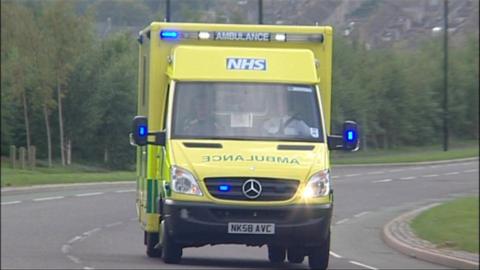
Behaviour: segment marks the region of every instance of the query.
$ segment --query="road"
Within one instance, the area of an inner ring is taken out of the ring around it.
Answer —
[[[181,265],[166,265],[159,259],[148,258],[144,253],[143,234],[136,219],[134,183],[126,183],[10,191],[2,192],[1,205],[1,269],[22,268],[78,269],[107,268],[113,269],[154,268],[209,268],[256,268],[265,269],[273,267],[267,261],[265,248],[224,245],[185,249]],[[400,166],[337,167],[332,169],[335,198],[330,265],[330,269],[383,269],[387,268],[406,269],[438,269],[443,267],[418,260],[401,254],[385,245],[380,238],[382,226],[390,220],[404,212],[432,203],[470,194],[479,194],[479,164],[476,160],[457,163],[430,165]],[[307,259],[302,265],[284,263],[280,268],[289,269],[308,268]]]

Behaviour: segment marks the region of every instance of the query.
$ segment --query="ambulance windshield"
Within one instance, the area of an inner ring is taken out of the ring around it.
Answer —
[[[215,82],[176,82],[172,123],[172,138],[199,139],[231,139],[254,140],[276,140],[324,142],[319,106],[315,87],[308,85],[269,84],[261,83],[237,83]]]

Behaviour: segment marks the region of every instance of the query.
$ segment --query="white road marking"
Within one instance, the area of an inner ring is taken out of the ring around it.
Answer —
[[[331,255],[336,258],[341,258],[343,257],[331,251],[329,252],[330,254]]]
[[[65,197],[63,196],[54,196],[52,197],[37,198],[32,200],[36,202],[42,201],[55,200],[59,199],[63,199]]]
[[[116,193],[122,193],[133,192],[137,191],[134,189],[130,189],[126,190],[118,190],[114,192]]]
[[[413,167],[415,168],[411,168],[411,170],[418,170],[426,168],[424,167]]]
[[[428,178],[433,177],[437,177],[440,175],[435,174],[432,174],[428,175],[424,175],[421,177]]]
[[[73,256],[69,255],[66,256],[75,263],[78,264],[82,263],[81,262],[79,259]]]
[[[334,224],[338,225],[346,222],[350,219],[348,218],[344,218],[346,219],[343,219],[339,221],[338,221]]]
[[[362,174],[348,174],[350,175],[345,175],[345,177],[350,177],[359,176]]]
[[[74,242],[79,240],[83,238],[80,236],[75,236],[75,237],[69,240],[68,243],[71,244]]]
[[[9,205],[21,203],[21,201],[11,201],[7,202],[1,202],[1,205]]]
[[[398,172],[406,170],[404,169],[391,169],[393,170],[388,170],[388,172]]]
[[[429,168],[436,168],[440,166],[441,165],[433,165],[429,166]]]
[[[385,172],[383,171],[373,171],[375,172],[371,172],[367,173],[369,175],[382,174]]]
[[[378,269],[371,266],[369,266],[365,264],[354,261],[348,261],[351,263],[365,268],[374,270],[378,270]]]
[[[335,176],[337,175],[333,176],[330,178],[335,179],[341,177],[339,176]]]
[[[364,212],[359,213],[353,216],[357,218],[367,214],[371,212],[368,211],[364,211]]]
[[[414,176],[408,176],[410,177],[405,177],[399,178],[402,180],[407,180],[416,179],[416,177]]]
[[[67,252],[68,254],[71,249],[71,246],[69,245],[63,245],[61,249],[62,253],[66,254]]]
[[[448,173],[443,174],[445,175],[455,175],[460,173],[458,172],[450,172]]]
[[[391,179],[384,179],[380,180],[372,181],[372,183],[380,183],[389,182],[393,180]]]
[[[462,172],[466,173],[469,173],[479,171],[476,169],[471,169],[469,170],[465,170]]]
[[[82,268],[85,270],[92,270],[96,268],[86,266]]]
[[[83,233],[82,235],[87,236],[91,234],[101,230],[100,228],[95,228],[91,230]]]
[[[123,224],[123,222],[116,222],[109,224],[105,225],[106,228],[111,228],[109,227],[117,226]]]
[[[89,193],[77,194],[74,196],[78,197],[93,196],[100,195],[104,193],[102,192],[92,192],[94,193]]]

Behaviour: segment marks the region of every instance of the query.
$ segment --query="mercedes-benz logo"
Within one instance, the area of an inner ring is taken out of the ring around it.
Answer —
[[[261,195],[262,189],[261,183],[257,180],[253,179],[249,179],[244,182],[242,187],[242,191],[245,196],[250,199],[255,199],[259,197]]]

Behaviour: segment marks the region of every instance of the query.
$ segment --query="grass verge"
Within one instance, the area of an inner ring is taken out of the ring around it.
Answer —
[[[40,167],[30,170],[12,169],[7,162],[2,162],[1,175],[1,187],[18,186],[26,186],[46,184],[82,183],[91,182],[129,181],[135,181],[135,172],[127,171],[110,171],[92,167],[77,165],[62,167],[57,165],[52,168]]]
[[[439,247],[444,247],[459,250],[463,250],[479,254],[479,198],[476,196],[457,199],[433,208],[422,213],[412,221],[411,226],[414,231],[418,236],[435,244]]]
[[[389,150],[373,150],[353,152],[348,153],[337,151],[332,151],[332,164],[362,164],[385,163],[402,163],[415,162],[434,161],[465,158],[474,157],[479,157],[479,148],[478,141],[470,141],[468,142],[452,143],[450,147],[449,151],[443,151],[441,146],[437,145],[433,146],[415,147],[405,147]]]

